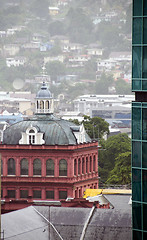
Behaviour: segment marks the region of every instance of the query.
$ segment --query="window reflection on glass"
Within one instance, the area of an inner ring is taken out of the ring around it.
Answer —
[[[132,77],[135,78],[141,78],[141,68],[142,70],[141,65],[142,65],[141,60],[141,47],[133,47],[132,51],[133,59],[132,57],[133,61],[132,63],[133,67],[132,72]]]
[[[140,167],[141,165],[141,142],[137,141],[133,141],[132,144],[132,166],[135,167]]]
[[[141,201],[141,170],[137,169],[132,169],[132,186],[133,184],[132,193],[132,200],[137,201]]]
[[[142,139],[141,138],[141,108],[137,108],[133,107],[132,110],[132,138],[138,140]]]
[[[134,203],[133,201],[132,205],[132,209],[133,219],[133,228],[136,229],[141,229],[142,225],[141,213],[142,209],[141,208],[141,204],[139,203]]]

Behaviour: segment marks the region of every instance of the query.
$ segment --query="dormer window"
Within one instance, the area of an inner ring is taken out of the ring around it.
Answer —
[[[22,132],[22,137],[19,142],[19,144],[26,144],[41,145],[45,143],[44,139],[43,138],[43,133],[39,132],[39,128],[37,126],[35,127],[31,126],[27,128],[26,131],[27,132]]]
[[[29,132],[29,144],[35,144],[35,132],[32,128]]]

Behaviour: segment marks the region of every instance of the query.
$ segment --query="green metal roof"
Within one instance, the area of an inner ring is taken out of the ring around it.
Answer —
[[[45,145],[76,145],[77,141],[73,132],[74,127],[76,126],[74,123],[58,118],[51,114],[47,114],[45,115],[37,115],[34,117],[30,119],[18,122],[19,123],[14,124],[7,128],[4,132],[3,140],[3,144],[15,144],[13,145],[19,144],[19,140],[20,140],[22,136],[22,132],[26,132],[27,128],[31,126],[37,128],[38,132],[44,133],[43,138],[45,141]],[[90,137],[86,134],[86,142],[90,142],[91,141]]]

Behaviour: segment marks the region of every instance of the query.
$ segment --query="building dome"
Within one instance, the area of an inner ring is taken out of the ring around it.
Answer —
[[[37,99],[47,99],[52,98],[52,95],[50,91],[49,91],[45,82],[43,82],[43,84],[41,88],[38,92],[36,96]]]
[[[12,145],[23,144],[44,145],[74,145],[82,143],[91,142],[91,140],[84,128],[84,126],[77,126],[73,123],[59,118],[57,118],[53,115],[38,115],[31,119],[25,120],[12,125],[9,127],[4,131],[3,144],[8,144]],[[34,131],[34,137],[35,135],[38,140],[35,142],[30,142],[29,138]]]

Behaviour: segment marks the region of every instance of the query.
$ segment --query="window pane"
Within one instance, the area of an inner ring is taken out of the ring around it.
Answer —
[[[80,174],[80,159],[78,159],[78,174]]]
[[[141,32],[142,28],[142,18],[134,18],[133,23],[133,36],[132,41],[133,39],[133,44],[140,44],[142,40],[141,38],[142,36]]]
[[[141,61],[141,47],[133,47],[132,56],[133,54],[133,60],[132,64],[133,66],[132,73],[132,77],[135,78],[141,78],[141,64],[142,66]]]
[[[46,198],[49,199],[54,199],[54,191],[46,191]]]
[[[141,142],[132,142],[132,166],[135,167],[140,167],[141,165]]]
[[[33,198],[39,198],[40,200],[41,196],[41,191],[39,190],[34,190],[33,193]]]
[[[143,5],[144,16],[145,15],[147,15],[147,1],[145,0],[144,0]],[[136,0],[136,1],[137,1],[138,0]],[[141,1],[140,0],[140,2],[141,2]]]
[[[59,176],[67,176],[67,164],[66,160],[62,159],[61,161],[60,159],[59,166]]]
[[[28,175],[28,160],[24,158],[24,159],[21,160],[21,165],[20,163],[21,169],[21,175]]]
[[[132,192],[132,200],[140,201],[141,199],[141,170],[136,169],[132,169],[132,187],[133,185]]]
[[[142,130],[143,140],[147,140],[147,108],[143,108],[142,112],[143,118],[142,116],[143,121],[143,125]]]
[[[86,156],[86,173],[88,173],[88,158]]]
[[[67,197],[67,191],[59,191],[59,199],[66,199]]]
[[[133,228],[136,229],[141,229],[142,224],[141,221],[141,204],[137,203],[132,202],[134,203],[132,203],[132,207],[133,221]]]
[[[84,158],[82,158],[82,174],[84,174]]]
[[[93,158],[93,171],[95,171],[95,155]]]
[[[147,204],[143,204],[143,230],[146,230],[147,232]],[[144,239],[146,239],[145,237]]]
[[[90,173],[92,170],[92,159],[90,155]]]
[[[134,2],[133,7],[133,15],[136,16],[141,16],[142,14],[142,0],[137,1],[139,0],[134,0],[133,4]]]
[[[8,175],[15,175],[15,160],[12,158],[9,159],[7,165],[8,163]]]
[[[74,161],[74,175],[76,175],[76,166],[77,168],[76,158]]]
[[[143,74],[143,78],[147,78],[147,47],[143,47],[143,64],[142,68]]]
[[[143,43],[146,44],[147,44],[147,20],[145,17],[143,20]]]
[[[41,160],[39,159],[35,159],[33,163],[33,175],[41,175]]]
[[[48,159],[46,162],[46,175],[50,176],[54,176],[54,161],[52,159]]]
[[[132,90],[141,90],[141,80],[136,80],[132,79]]]
[[[1,175],[3,175],[3,161],[1,159]]]
[[[142,175],[143,181],[143,201],[146,202],[147,202],[147,171],[145,170],[143,170],[143,177]]]
[[[28,198],[28,190],[20,190],[20,198]]]
[[[138,231],[133,231],[133,240],[141,240],[142,238],[142,232]]]
[[[141,139],[141,109],[139,108],[135,108],[135,106],[132,110],[132,131],[133,135],[132,133],[132,138],[137,140],[138,138],[138,140]]]
[[[147,168],[147,142],[143,142],[142,145],[142,162],[143,168]]]
[[[15,190],[7,190],[8,197],[11,198],[15,198]]]

